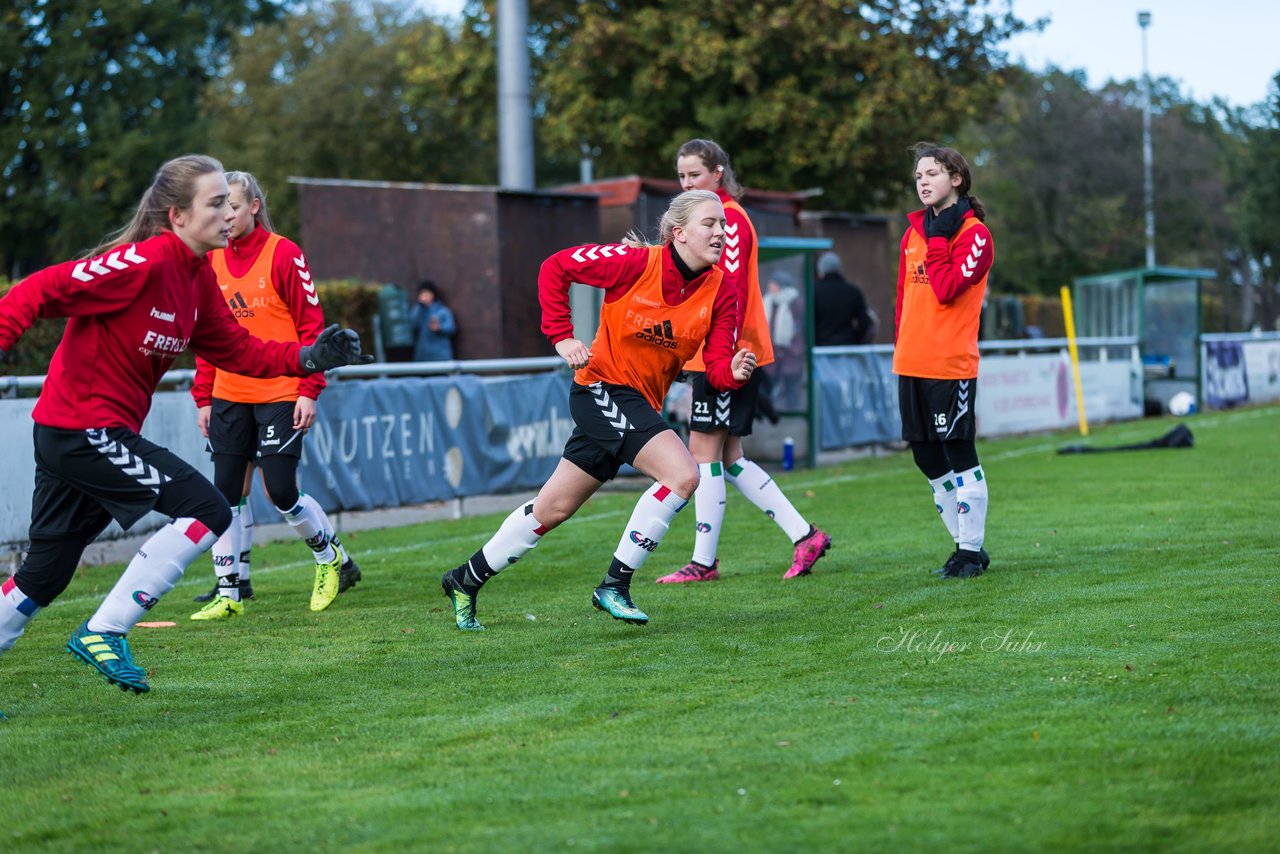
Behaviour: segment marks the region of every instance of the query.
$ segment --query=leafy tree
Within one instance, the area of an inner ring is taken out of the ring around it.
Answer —
[[[1083,73],[1051,69],[1044,74],[1015,71],[996,108],[960,135],[958,145],[971,156],[978,173],[974,188],[994,218],[1015,227],[998,230],[1000,261],[992,271],[995,290],[1052,293],[1078,276],[1145,266],[1141,90],[1134,82],[1110,83],[1094,93],[1087,88]],[[1219,268],[1234,236],[1227,209],[1227,133],[1212,111],[1182,99],[1173,80],[1153,81],[1153,177],[1158,263],[1163,266]]]
[[[1242,287],[1242,325],[1247,328],[1256,324],[1271,329],[1280,328],[1280,175],[1275,166],[1280,162],[1280,74],[1276,74],[1269,88],[1267,100],[1255,110],[1240,112],[1231,117],[1231,125],[1238,132],[1241,143],[1235,150],[1233,187],[1237,192],[1236,220],[1241,235],[1241,251],[1231,256],[1236,279]]]
[[[408,80],[405,99],[422,119],[419,131],[425,148],[433,154],[421,166],[424,180],[452,183],[496,184],[498,174],[497,63],[492,17],[474,2],[460,28],[433,27],[421,50],[402,54]]]
[[[779,189],[823,186],[827,206],[866,210],[900,185],[909,142],[953,129],[990,105],[1001,87],[999,42],[1025,27],[1009,13],[991,13],[994,2],[884,0],[854,6],[834,0],[734,0],[698,6],[672,0],[530,0],[530,20],[537,176],[542,185],[574,180],[582,145],[599,149],[596,174],[670,174],[675,147],[692,136],[713,136],[732,154],[738,174],[751,186]],[[492,177],[496,172],[495,0],[472,0],[464,7],[461,28],[436,46],[411,73],[415,85],[409,97],[414,106],[473,132],[454,147]]]
[[[413,87],[408,71],[444,39],[444,30],[405,2],[344,2],[310,2],[285,19],[239,35],[232,44],[227,72],[212,83],[206,94],[207,112],[212,122],[215,149],[228,167],[255,172],[269,195],[273,219],[282,232],[297,234],[296,188],[288,184],[289,176],[401,181],[432,180],[433,163],[450,156],[449,134],[463,132],[451,125],[442,132],[436,115],[408,103],[405,93]]]
[[[532,4],[535,30],[543,46],[538,63],[538,90],[545,109],[545,140],[558,152],[576,152],[582,140],[601,147],[604,172],[667,174],[678,143],[695,136],[712,136],[732,154],[739,175],[752,186],[779,189],[824,187],[824,206],[865,211],[901,186],[910,142],[951,132],[991,106],[1002,85],[1000,42],[1026,27],[1009,13],[993,13],[996,3],[892,0],[855,4],[834,0],[733,0],[703,5],[667,0],[646,2],[546,0]]]
[[[205,0],[197,4],[175,0],[105,3],[86,0],[17,0],[0,13],[0,74],[0,185],[6,202],[0,208],[0,264],[16,276],[48,261],[85,251],[127,218],[161,161],[206,146],[206,124],[200,112],[200,93],[224,53],[230,34],[240,27],[277,17],[284,3],[267,0]]]

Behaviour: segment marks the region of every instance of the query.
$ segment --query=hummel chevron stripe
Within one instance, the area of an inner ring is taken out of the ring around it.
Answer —
[[[580,263],[589,260],[593,261],[600,257],[605,258],[625,254],[630,248],[624,244],[613,244],[611,245],[596,245],[581,247],[571,254],[572,258]]]

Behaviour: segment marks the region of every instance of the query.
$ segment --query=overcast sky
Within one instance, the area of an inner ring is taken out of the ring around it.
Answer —
[[[1280,71],[1280,2],[1255,0],[1079,0],[1064,3],[1047,0],[1013,0],[1014,11],[1023,21],[1049,17],[1053,20],[1043,34],[1019,36],[1006,45],[1010,57],[1037,71],[1050,64],[1066,69],[1085,69],[1093,88],[1109,79],[1139,79],[1142,72],[1142,32],[1136,20],[1140,9],[1153,15],[1147,31],[1149,72],[1155,77],[1170,77],[1181,82],[1183,92],[1201,103],[1218,96],[1239,107],[1264,101],[1270,80]]]

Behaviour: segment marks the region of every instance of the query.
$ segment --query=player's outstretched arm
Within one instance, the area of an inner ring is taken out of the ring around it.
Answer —
[[[346,365],[357,364],[368,364],[374,362],[374,355],[362,354],[359,335],[353,329],[343,328],[335,323],[326,328],[312,344],[299,348],[299,358],[302,369],[305,373],[315,373]]]

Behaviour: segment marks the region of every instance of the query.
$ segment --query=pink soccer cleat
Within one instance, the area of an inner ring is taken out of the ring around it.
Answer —
[[[692,561],[680,570],[665,576],[656,579],[656,583],[682,583],[691,582],[714,581],[720,578],[718,571],[718,559],[709,567]]]
[[[795,544],[793,563],[784,575],[784,579],[789,579],[802,575],[809,574],[818,560],[828,551],[831,545],[831,537],[816,526],[811,526],[811,532]]]

